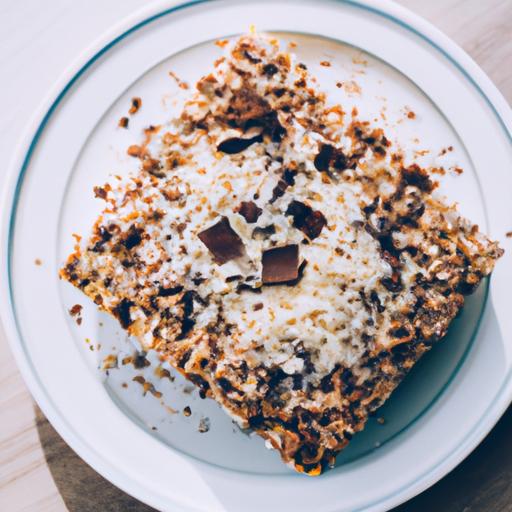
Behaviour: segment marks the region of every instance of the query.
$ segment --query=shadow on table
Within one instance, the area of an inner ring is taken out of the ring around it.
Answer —
[[[88,465],[67,445],[50,424],[39,408],[35,405],[36,423],[39,437],[47,463],[56,485],[67,507],[70,512],[153,512],[156,510],[133,498],[113,485],[97,473]]]
[[[469,457],[437,484],[416,497],[393,510],[393,512],[466,512],[512,512],[512,405],[491,432]]]
[[[512,512],[512,406],[490,434],[466,460],[442,480],[419,496],[396,508],[393,512],[484,512]],[[53,428],[36,405],[35,409],[38,433],[49,468],[69,512],[150,512],[154,509],[138,501],[117,488],[98,474],[72,451]]]

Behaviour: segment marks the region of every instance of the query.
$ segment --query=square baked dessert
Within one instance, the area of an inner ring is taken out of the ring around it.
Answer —
[[[502,250],[435,193],[436,184],[427,170],[405,162],[380,129],[347,116],[341,106],[330,104],[306,69],[272,37],[250,35],[229,44],[209,75],[199,81],[179,116],[166,125],[148,127],[144,143],[128,148],[129,155],[140,160],[140,172],[120,181],[95,188],[95,194],[107,203],[89,238],[79,241],[60,275],[81,290],[103,310],[112,314],[145,350],[155,350],[200,389],[201,396],[215,399],[241,427],[253,429],[295,469],[315,476],[334,463],[335,457],[364,426],[368,416],[381,406],[419,358],[445,335],[451,322],[483,278],[490,274]]]

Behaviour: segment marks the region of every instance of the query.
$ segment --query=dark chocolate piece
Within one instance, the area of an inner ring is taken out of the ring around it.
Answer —
[[[216,224],[198,234],[200,239],[213,255],[215,262],[221,265],[244,254],[244,246],[242,240],[238,235],[231,227],[229,221],[226,217],[222,217]]]
[[[239,206],[237,210],[239,214],[243,216],[248,223],[255,223],[262,212],[262,209],[260,208],[252,201],[247,202],[243,201]]]
[[[113,313],[118,319],[121,325],[126,330],[133,322],[130,315],[130,309],[134,304],[133,302],[125,298],[123,298],[118,305],[113,308]]]
[[[262,259],[262,280],[264,284],[283,283],[294,280],[298,277],[298,245],[297,244],[274,248],[263,252]]]
[[[315,211],[309,206],[299,201],[293,200],[289,205],[285,214],[293,216],[293,226],[302,231],[311,240],[319,236],[323,228],[327,223],[327,222],[323,214],[319,211]]]
[[[329,170],[329,166],[332,155],[334,150],[333,146],[324,143],[321,147],[319,152],[316,156],[314,160],[314,164],[317,170],[325,172]]]
[[[218,151],[223,152],[227,154],[234,154],[239,153],[243,151],[253,144],[258,142],[262,142],[263,138],[261,134],[251,138],[240,138],[236,137],[227,139],[220,143],[217,148]]]
[[[269,202],[271,204],[273,204],[278,198],[283,196],[288,185],[286,181],[280,179],[277,184],[274,188],[272,192],[272,196]]]
[[[138,245],[139,245],[142,240],[142,236],[143,230],[139,228],[134,225],[131,225],[124,238],[121,242],[125,247],[129,250]]]
[[[263,73],[268,76],[270,77],[277,73],[279,71],[276,65],[272,63],[269,63],[263,66]]]
[[[194,311],[194,303],[195,291],[187,290],[184,294],[180,302],[182,303],[183,309],[183,315],[181,328],[181,332],[176,339],[179,340],[184,339],[189,332],[195,325],[195,320],[191,317]]]
[[[252,235],[253,240],[254,239],[260,239],[260,240],[270,236],[276,233],[275,225],[271,224],[270,225],[263,227],[258,227],[254,228]]]
[[[295,172],[288,169],[285,169],[282,175],[277,184],[274,188],[272,192],[272,196],[269,202],[272,205],[278,198],[283,196],[287,188],[295,184]]]
[[[342,150],[328,144],[322,144],[319,152],[314,160],[314,164],[317,170],[323,172],[328,172],[332,167],[337,171],[344,171],[348,166],[347,159]]]
[[[161,286],[158,293],[158,296],[163,297],[167,297],[176,295],[182,291],[183,291],[183,286],[181,285],[175,285],[177,286],[173,286],[166,288],[162,286]]]

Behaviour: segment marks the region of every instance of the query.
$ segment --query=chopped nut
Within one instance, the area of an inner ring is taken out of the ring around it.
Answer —
[[[133,97],[131,101],[131,106],[128,112],[132,115],[138,112],[142,104],[142,101],[140,97]]]
[[[105,357],[103,361],[102,368],[103,370],[108,369],[117,368],[118,366],[118,360],[117,355],[113,354],[110,354]]]
[[[82,321],[81,313],[82,313],[83,308],[84,307],[79,304],[75,304],[69,311],[70,316],[74,317],[77,324],[77,325],[81,325]]]
[[[142,158],[146,153],[146,149],[138,145],[132,145],[128,147],[127,152],[128,155],[137,158]]]

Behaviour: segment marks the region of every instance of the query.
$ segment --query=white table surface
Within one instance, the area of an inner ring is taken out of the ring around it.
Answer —
[[[143,0],[0,0],[0,152],[4,161],[9,158],[31,116],[65,68],[100,35],[120,19],[148,3]],[[16,368],[3,334],[0,329],[0,511],[10,512],[27,511],[63,511],[67,508],[49,470],[37,431],[33,402]],[[512,0],[399,0],[405,6],[426,17],[463,47],[483,68],[510,102],[512,98]],[[502,501],[497,495],[495,500],[484,505],[464,507],[464,512],[476,510],[499,510],[488,506]],[[127,505],[112,503],[110,510],[127,510]],[[0,170],[0,184],[6,169],[2,166]],[[139,510],[136,503],[128,509]],[[500,510],[512,510],[512,506],[508,508],[500,506]],[[90,510],[96,510],[92,502]]]

